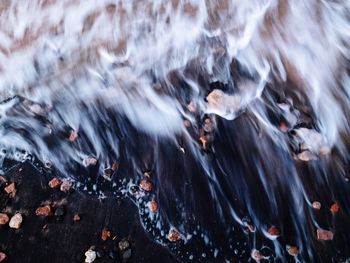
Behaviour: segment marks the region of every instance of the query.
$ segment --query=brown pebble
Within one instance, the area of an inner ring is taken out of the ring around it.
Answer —
[[[279,128],[281,131],[285,133],[288,132],[289,128],[287,124],[285,122],[281,122]]]
[[[320,240],[333,240],[334,235],[332,231],[330,231],[322,229],[317,229],[317,238]]]
[[[81,220],[80,215],[79,214],[75,214],[73,218],[73,222],[74,220],[76,222]]]
[[[111,168],[114,172],[118,169],[119,165],[116,161],[115,163],[113,163]]]
[[[292,256],[297,256],[299,254],[299,250],[298,247],[294,246],[287,246],[287,252]]]
[[[145,179],[142,179],[140,182],[139,187],[140,185],[140,188],[147,192],[151,192],[153,188],[152,183],[149,181]]]
[[[251,255],[251,256],[254,260],[259,261],[264,259],[264,256],[257,250],[253,250],[252,254]]]
[[[272,226],[268,229],[268,233],[272,236],[279,236],[280,234],[280,232],[278,228],[274,226]]]
[[[331,205],[330,210],[332,213],[338,213],[340,209],[339,205],[337,204],[339,203],[335,203]]]
[[[4,225],[8,223],[9,222],[9,218],[7,214],[5,213],[0,213],[0,225]]]
[[[157,202],[153,200],[154,201],[150,201],[148,204],[148,208],[149,206],[150,211],[154,213],[158,211],[158,206]]]
[[[168,240],[172,242],[174,242],[178,241],[182,239],[182,235],[174,228],[171,228],[169,231],[169,232],[167,236]]]
[[[0,252],[0,262],[3,262],[7,257],[7,256],[4,252]]]
[[[109,238],[111,237],[111,231],[107,230],[108,229],[103,229],[101,234],[101,238],[104,242],[105,241]]]
[[[76,131],[72,130],[71,129],[69,136],[69,141],[73,142],[74,141],[78,139],[78,133]]]
[[[12,183],[5,187],[4,190],[7,194],[10,194],[10,196],[13,196],[11,197],[15,196],[17,189],[16,190],[16,185],[13,181]]]
[[[314,201],[312,204],[312,206],[313,208],[318,210],[321,209],[321,203],[317,201]]]
[[[49,184],[49,187],[54,189],[55,188],[59,188],[61,186],[62,182],[61,180],[55,177],[55,179],[54,177],[51,181],[50,179],[48,186]]]
[[[20,228],[23,221],[23,218],[21,214],[19,213],[17,213],[13,216],[12,216],[9,222],[9,227],[11,228],[18,229]]]
[[[37,216],[48,217],[46,216],[51,216],[52,214],[52,210],[50,205],[43,205],[45,206],[41,206],[36,209],[35,213]]]
[[[61,185],[60,186],[60,191],[64,192],[68,192],[72,187],[73,186],[73,182],[68,180],[63,180]]]

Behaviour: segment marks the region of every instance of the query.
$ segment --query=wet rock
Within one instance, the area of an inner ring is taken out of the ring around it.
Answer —
[[[278,228],[274,226],[272,226],[268,229],[268,233],[272,236],[275,236],[276,237],[280,235],[280,232]]]
[[[10,219],[9,218],[7,214],[5,213],[0,213],[0,225],[4,225],[8,223]]]
[[[93,157],[88,157],[83,160],[83,164],[85,167],[94,166],[97,164],[97,159]]]
[[[12,216],[9,222],[9,227],[11,228],[18,229],[20,228],[23,221],[23,218],[21,214],[19,213],[17,213],[13,216]]]
[[[94,262],[97,256],[95,251],[91,249],[90,249],[86,251],[85,254],[85,263],[90,263]]]
[[[74,220],[76,222],[81,220],[80,215],[79,214],[75,214],[73,218],[73,222]]]
[[[326,230],[322,229],[317,229],[317,239],[321,240],[325,240],[325,241],[329,240],[333,240],[334,236],[333,232],[331,231]]]
[[[281,122],[279,126],[279,128],[281,132],[286,133],[288,132],[289,128],[287,124],[288,123],[282,122]]]
[[[7,258],[7,256],[4,252],[0,252],[0,262],[4,262]]]
[[[216,89],[215,89],[207,96],[208,106],[208,112],[217,114],[225,118],[229,119],[233,119],[236,113],[239,111],[242,106],[241,102],[241,98],[237,95],[231,95],[225,94],[222,90]]]
[[[112,176],[114,172],[113,169],[109,168],[108,168],[104,170],[103,177],[108,180],[111,180]]]
[[[126,240],[123,240],[119,242],[118,245],[119,249],[122,251],[123,251],[129,248],[130,247],[130,243]]]
[[[171,228],[169,231],[168,236],[167,234],[167,239],[172,242],[174,242],[178,241],[182,239],[182,235],[174,228]]]
[[[77,140],[78,138],[78,134],[75,130],[71,130],[69,136],[69,141],[73,142]]]
[[[66,180],[63,180],[61,185],[60,187],[60,191],[64,192],[68,192],[72,187],[73,186],[73,182],[65,179]]]
[[[254,260],[259,261],[264,259],[264,257],[259,251],[254,249],[251,254],[251,256]]]
[[[306,150],[302,152],[297,155],[297,157],[299,160],[307,162],[313,160],[317,160],[317,157],[309,151],[307,150]]]
[[[14,197],[17,191],[15,182],[12,182],[12,183],[5,187],[4,190],[4,191],[12,197]]]
[[[152,213],[156,213],[158,210],[158,206],[157,202],[153,200],[154,201],[150,201],[148,204],[148,206],[150,210]]]
[[[122,256],[124,260],[129,259],[131,257],[132,251],[131,249],[127,249],[127,250],[123,252]]]
[[[37,216],[46,217],[51,216],[52,214],[52,209],[50,205],[43,205],[45,206],[41,206],[36,209],[35,213]]]
[[[197,106],[195,102],[193,101],[191,101],[187,106],[188,111],[193,113],[197,111]]]
[[[209,133],[213,132],[214,128],[213,127],[213,123],[211,119],[210,118],[206,118],[204,121],[203,129],[204,131]]]
[[[288,253],[292,256],[297,256],[299,254],[299,250],[298,247],[294,246],[287,246],[287,248],[286,248]]]
[[[107,230],[108,229],[103,229],[101,234],[101,238],[104,242],[105,241],[109,238],[111,237],[111,231]]]
[[[313,208],[318,210],[321,209],[321,203],[317,201],[314,201],[312,204],[312,206]]]
[[[49,184],[49,187],[54,189],[55,188],[59,188],[61,186],[62,182],[61,180],[55,177],[55,179],[54,177],[51,181],[50,179],[48,186]]]
[[[141,189],[147,192],[151,192],[153,188],[153,186],[151,182],[145,179],[143,179],[141,180],[139,185]]]
[[[334,214],[339,212],[340,211],[340,207],[339,207],[338,203],[335,203],[331,205],[330,210],[333,214],[334,212]]]
[[[119,165],[120,164],[116,162],[114,163],[113,163],[111,168],[113,171],[114,172],[118,170]]]

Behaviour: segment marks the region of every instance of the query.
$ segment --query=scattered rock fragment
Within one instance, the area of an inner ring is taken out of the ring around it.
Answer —
[[[81,218],[79,214],[75,214],[73,218],[73,221],[77,222],[81,220]]]
[[[156,213],[158,210],[158,206],[157,202],[153,200],[154,201],[150,201],[148,204],[148,206],[151,212]]]
[[[83,160],[83,164],[85,167],[94,166],[97,164],[97,159],[93,157],[88,157]]]
[[[105,241],[109,238],[111,237],[111,231],[107,230],[108,229],[103,229],[101,234],[101,238],[104,242]]]
[[[6,261],[4,260],[8,257],[7,256],[4,252],[0,252],[0,262]]]
[[[114,164],[113,162],[111,169],[115,172],[117,169],[118,171],[119,163],[115,162]]]
[[[126,240],[123,240],[119,242],[118,245],[119,249],[122,251],[123,251],[129,248],[130,247],[130,243]]]
[[[282,122],[281,122],[279,126],[280,131],[284,133],[288,132],[289,128],[287,124],[288,123]]]
[[[12,197],[14,197],[17,191],[15,182],[12,182],[12,183],[5,187],[4,190],[4,191]]]
[[[142,179],[140,182],[139,187],[140,185],[140,188],[147,192],[151,192],[153,188],[153,186],[151,182],[145,179]]]
[[[182,235],[174,228],[171,228],[169,231],[169,232],[167,236],[168,240],[172,242],[174,242],[178,241],[182,239]]]
[[[272,226],[268,229],[268,233],[272,236],[276,237],[280,235],[280,232],[278,228],[274,226]]]
[[[50,179],[48,186],[49,184],[49,187],[54,189],[55,188],[59,188],[61,186],[62,182],[61,180],[55,177],[55,179],[54,177],[51,181]]]
[[[187,106],[188,111],[193,113],[197,111],[197,106],[195,102],[193,101],[191,101]]]
[[[333,214],[334,212],[334,214],[339,212],[340,208],[338,204],[339,203],[335,203],[331,205],[330,210]]]
[[[71,130],[69,136],[69,141],[73,142],[77,140],[78,138],[78,134],[75,130]]]
[[[317,201],[314,201],[312,204],[312,206],[313,208],[318,210],[321,209],[321,203]]]
[[[332,231],[321,229],[317,229],[316,234],[317,232],[317,238],[320,240],[325,240],[325,241],[329,240],[333,240],[334,235]]]
[[[10,219],[9,218],[7,214],[5,213],[0,213],[0,225],[4,225],[8,223]]]
[[[287,248],[286,248],[288,253],[292,256],[297,256],[299,254],[299,250],[298,247],[294,246],[287,246]]]
[[[72,187],[73,186],[73,182],[65,179],[66,180],[63,180],[61,185],[60,186],[60,191],[64,192],[68,192]]]
[[[264,257],[258,250],[254,249],[251,254],[251,256],[254,260],[259,261],[264,259]]]
[[[38,207],[35,212],[36,215],[39,216],[43,217],[47,217],[52,215],[52,209],[50,205],[45,205]]]
[[[213,132],[214,128],[213,127],[213,123],[211,119],[210,118],[206,118],[204,121],[203,129],[204,131],[209,133]]]
[[[85,263],[91,263],[95,261],[96,257],[97,256],[95,251],[91,249],[90,249],[86,251],[85,254]]]
[[[9,222],[9,227],[11,228],[18,229],[20,228],[23,221],[23,218],[21,214],[19,213],[17,213],[13,216],[12,216]]]

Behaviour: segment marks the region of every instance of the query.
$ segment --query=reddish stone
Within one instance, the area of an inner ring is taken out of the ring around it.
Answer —
[[[69,136],[69,141],[73,142],[74,141],[78,139],[78,133],[76,131],[72,130],[71,129]]]
[[[285,122],[281,122],[279,128],[281,131],[285,133],[288,132],[289,128],[287,124]]]
[[[60,185],[60,190],[63,192],[67,192],[72,188],[73,184],[74,183],[68,180],[63,180],[61,186]]]
[[[74,221],[76,222],[81,220],[80,216],[81,215],[78,214],[74,215],[73,220]]]
[[[3,262],[7,257],[7,256],[4,252],[0,252],[0,262]]]
[[[149,206],[150,211],[154,213],[158,211],[158,206],[157,202],[153,200],[154,201],[150,201],[148,204],[148,208]]]
[[[252,254],[251,255],[251,256],[254,260],[259,261],[264,259],[264,256],[257,250],[253,250]]]
[[[314,201],[312,204],[312,206],[313,208],[318,210],[321,209],[321,203],[317,201]]]
[[[15,195],[17,190],[16,187],[16,185],[13,181],[12,183],[5,187],[4,190],[7,194],[11,194],[9,195],[13,196]]]
[[[9,222],[9,218],[7,214],[3,213],[0,213],[0,225],[4,225],[8,223]]]
[[[52,210],[50,205],[43,205],[45,206],[41,206],[36,209],[35,213],[37,216],[48,217],[46,216],[51,216],[52,214]]]
[[[272,236],[279,236],[280,234],[280,233],[279,229],[274,226],[272,226],[268,229],[268,233]]]
[[[169,231],[169,232],[167,236],[168,240],[172,242],[174,242],[178,241],[182,239],[182,235],[174,228],[171,228]]]
[[[101,234],[101,238],[104,242],[105,241],[109,238],[111,237],[111,231],[107,230],[108,229],[103,229]]]
[[[330,211],[333,213],[338,213],[340,209],[339,205],[337,204],[339,203],[335,203],[331,205],[333,206],[330,207]]]
[[[334,235],[333,232],[326,230],[321,229],[317,229],[317,238],[320,240],[333,240]]]
[[[151,192],[153,188],[153,186],[151,182],[145,179],[142,179],[140,182],[139,187],[140,185],[140,188],[147,192]]]
[[[55,177],[56,178],[54,178],[51,180],[50,180],[49,184],[48,184],[50,188],[59,188],[61,186],[62,182],[61,180]]]
[[[116,161],[115,163],[112,164],[112,168],[111,168],[114,172],[118,169],[119,165]]]
[[[287,246],[287,252],[292,256],[297,256],[299,254],[299,250],[298,247],[294,246]]]

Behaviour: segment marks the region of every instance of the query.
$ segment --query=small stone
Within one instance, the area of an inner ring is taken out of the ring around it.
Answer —
[[[122,251],[123,251],[130,247],[130,243],[126,240],[123,240],[119,242],[118,245],[119,249]]]
[[[50,179],[48,186],[49,184],[49,187],[54,189],[55,188],[59,188],[61,186],[62,182],[61,180],[55,177],[55,179],[54,177],[51,181]]]
[[[16,190],[16,185],[13,181],[12,183],[5,187],[4,190],[6,193],[13,197],[14,196],[15,196],[17,189]]]
[[[79,214],[75,214],[73,218],[73,222],[74,220],[76,222],[81,220],[80,215]]]
[[[111,168],[114,172],[118,169],[119,165],[116,161],[115,163],[113,163]]]
[[[251,256],[254,260],[259,261],[264,259],[264,257],[259,251],[254,249],[252,252]]]
[[[94,166],[97,164],[97,159],[93,157],[88,157],[83,160],[83,164],[85,167]]]
[[[142,179],[140,182],[139,187],[140,185],[140,188],[147,192],[151,192],[153,188],[153,186],[151,182],[145,179]]]
[[[329,240],[333,240],[334,235],[332,231],[330,231],[322,229],[317,229],[317,238],[320,240],[325,240],[325,241]]]
[[[150,172],[152,171],[146,171],[142,174],[146,177],[149,178],[151,178],[152,173]]]
[[[287,252],[292,256],[297,256],[299,254],[299,250],[298,247],[294,246],[287,246]]]
[[[104,242],[105,241],[109,238],[111,237],[111,231],[107,230],[108,229],[103,229],[101,234],[101,238]]]
[[[209,133],[213,131],[213,124],[211,119],[210,118],[206,118],[204,121],[203,129],[204,131]]]
[[[279,236],[280,234],[280,232],[278,228],[274,226],[272,226],[268,229],[268,233],[272,236]]]
[[[337,204],[339,203],[335,203],[331,205],[330,210],[332,213],[338,213],[340,209],[339,205]]]
[[[69,136],[69,141],[73,142],[78,139],[78,133],[76,131],[72,130],[71,129]]]
[[[95,251],[91,249],[90,249],[86,251],[85,254],[85,263],[91,263],[95,261],[96,257],[97,256]]]
[[[150,201],[148,204],[148,206],[150,210],[152,213],[156,213],[158,210],[158,206],[157,202],[153,200],[154,201]]]
[[[73,182],[68,180],[63,180],[61,185],[60,187],[60,191],[64,192],[68,192],[72,187],[73,186]]]
[[[5,213],[0,213],[0,225],[4,225],[8,223],[9,222],[9,218],[7,214]]]
[[[284,133],[288,132],[289,128],[287,124],[285,122],[281,122],[279,127],[280,131],[282,131]]]
[[[313,208],[318,210],[321,209],[321,203],[317,201],[314,201],[312,204],[312,206]]]
[[[122,255],[123,259],[129,259],[131,257],[131,253],[132,253],[131,249],[127,249],[125,252],[124,251]]]
[[[45,206],[41,206],[36,209],[35,214],[38,216],[47,217],[52,215],[52,210],[50,205],[43,205]]]
[[[168,240],[172,242],[174,242],[178,241],[182,239],[182,235],[174,228],[171,228],[169,231],[169,232],[167,236]]]
[[[4,252],[0,252],[0,262],[3,262],[7,257],[7,256]]]
[[[9,224],[10,229],[11,228],[18,229],[20,228],[23,221],[23,218],[21,214],[20,213],[16,213],[15,215],[11,217]]]

